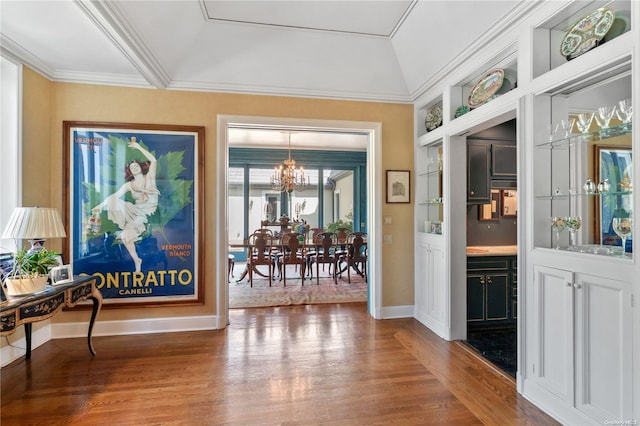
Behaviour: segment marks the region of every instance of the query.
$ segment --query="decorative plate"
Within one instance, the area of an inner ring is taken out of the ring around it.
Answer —
[[[563,39],[560,46],[561,54],[569,59],[574,58],[596,46],[599,41],[605,36],[613,24],[615,17],[614,11],[607,7],[603,7],[592,11],[577,22],[568,30]]]
[[[427,131],[434,130],[442,124],[442,110],[440,106],[432,106],[428,111],[425,118],[425,127]]]
[[[491,99],[502,86],[504,78],[504,73],[503,69],[494,69],[481,78],[480,80],[476,82],[471,91],[468,98],[468,102],[469,107],[474,108],[479,106]]]

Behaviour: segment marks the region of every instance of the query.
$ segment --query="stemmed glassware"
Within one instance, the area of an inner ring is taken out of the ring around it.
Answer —
[[[615,233],[621,238],[622,242],[622,257],[626,256],[626,241],[632,234],[632,218],[613,218],[612,226]]]
[[[588,133],[592,122],[594,117],[594,113],[579,113],[577,117],[577,123],[578,130],[582,133]]]
[[[625,99],[627,100],[622,100],[618,102],[616,113],[618,118],[624,123],[626,124],[631,122],[633,112],[632,103],[631,99]]]
[[[595,116],[596,121],[598,125],[601,129],[605,129],[609,128],[610,122],[616,110],[615,106],[610,105],[608,106],[602,106],[598,108],[598,112]]]
[[[554,231],[555,231],[556,235],[557,244],[555,248],[556,249],[560,249],[560,234],[566,227],[566,223],[565,218],[561,217],[552,217],[551,222],[551,226]]]
[[[568,118],[570,119],[561,120],[559,124],[560,124],[560,130],[562,131],[562,135],[564,138],[568,138],[571,134],[573,128],[576,121],[576,118]]]
[[[565,220],[566,226],[570,234],[570,247],[576,245],[575,241],[576,233],[580,229],[582,220],[581,221],[581,217],[575,216],[577,217],[566,217]]]

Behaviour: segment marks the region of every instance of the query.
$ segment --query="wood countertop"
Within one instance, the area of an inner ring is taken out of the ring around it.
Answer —
[[[511,245],[509,246],[471,246],[467,247],[467,256],[471,256],[475,257],[480,256],[513,256],[517,255],[517,245]]]

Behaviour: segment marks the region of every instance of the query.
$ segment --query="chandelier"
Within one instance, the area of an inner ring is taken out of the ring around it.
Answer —
[[[291,133],[288,133],[288,140],[289,145],[288,152],[288,159],[284,160],[282,165],[275,167],[274,172],[270,179],[271,188],[276,191],[291,193],[293,191],[304,191],[309,184],[309,178],[305,176],[304,172],[302,167],[296,168],[296,162],[291,157]]]

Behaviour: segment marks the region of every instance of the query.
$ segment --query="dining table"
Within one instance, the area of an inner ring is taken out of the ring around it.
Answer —
[[[233,243],[229,244],[229,249],[240,249],[248,251],[249,247],[248,240],[245,240],[241,243]],[[348,253],[351,248],[348,242],[334,244],[334,247],[344,253]],[[243,271],[236,281],[239,282],[248,276],[249,268],[249,263],[247,262]],[[317,245],[309,242],[304,242],[301,246],[304,250],[315,249]],[[346,265],[337,271],[336,270],[336,275],[340,275],[346,271],[348,266],[348,262],[340,262]],[[269,278],[254,265],[253,268],[253,272],[265,278]],[[352,265],[358,275],[365,276],[363,271],[361,271],[357,264]],[[273,243],[272,247],[280,248],[280,237],[274,237],[274,241],[277,241],[277,244]],[[363,246],[366,247],[367,243],[365,239]]]

